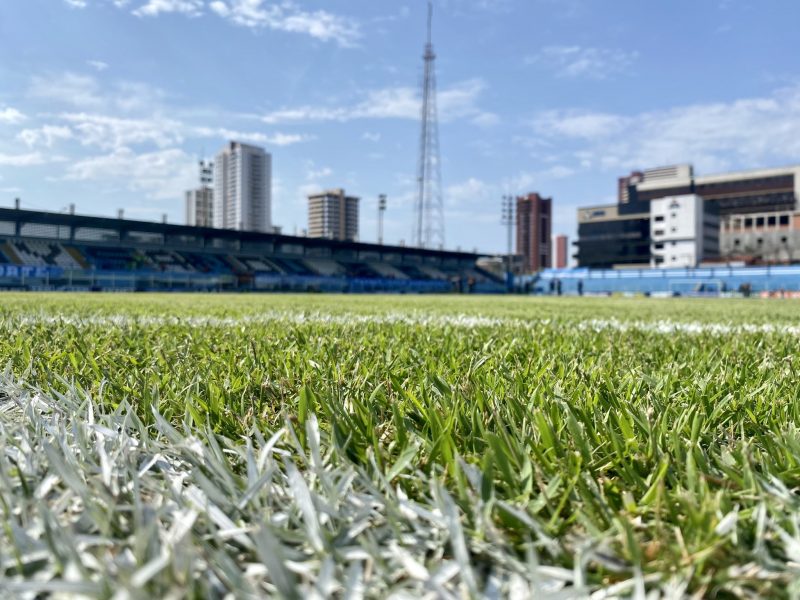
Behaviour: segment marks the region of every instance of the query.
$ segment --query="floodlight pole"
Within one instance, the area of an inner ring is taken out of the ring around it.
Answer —
[[[383,244],[383,222],[384,214],[386,210],[387,206],[387,198],[386,194],[379,194],[378,211],[378,244],[381,245]]]
[[[507,227],[507,264],[506,275],[507,287],[511,292],[512,284],[512,229],[515,221],[514,196],[507,194],[502,197],[502,212],[501,223]]]

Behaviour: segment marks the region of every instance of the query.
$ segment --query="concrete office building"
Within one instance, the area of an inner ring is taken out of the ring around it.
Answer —
[[[674,196],[653,200],[650,204],[651,267],[656,268],[697,267],[702,261],[718,259],[719,254],[719,220],[718,215],[705,210],[705,203],[699,195]]]
[[[743,261],[750,264],[800,261],[800,166],[743,171],[705,176],[696,176],[692,165],[684,164],[640,171],[618,180],[618,204],[586,207],[578,210],[579,235],[576,258],[579,266],[603,268],[634,266],[647,266],[651,264],[650,203],[661,198],[696,194],[703,199],[706,212],[719,214],[719,261]]]
[[[359,197],[346,196],[344,189],[335,189],[316,194],[308,195],[308,237],[323,238],[346,241],[357,241],[359,233]]]
[[[552,215],[552,198],[545,198],[536,193],[530,193],[525,196],[519,196],[516,200],[516,252],[523,257],[523,268],[525,273],[534,273],[552,266],[552,246],[551,237]]]
[[[231,141],[217,154],[214,169],[214,215],[213,222],[215,228],[262,232],[268,233],[273,231],[271,220],[271,155],[261,148],[237,142]]]

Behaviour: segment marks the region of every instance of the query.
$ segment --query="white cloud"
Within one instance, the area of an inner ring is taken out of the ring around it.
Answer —
[[[570,177],[576,173],[575,169],[562,165],[555,165],[540,172],[541,179],[564,179]]]
[[[487,12],[499,14],[509,12],[513,5],[514,0],[442,0],[441,4],[445,7],[453,10],[455,14],[467,14],[477,12]]]
[[[553,137],[562,136],[578,138],[594,139],[617,134],[624,130],[629,118],[612,114],[595,112],[585,112],[569,110],[561,111],[548,111],[541,114],[534,120],[533,124],[537,132]]]
[[[134,145],[147,144],[153,144],[159,148],[163,148],[182,143],[184,139],[183,134],[184,127],[181,122],[167,118],[157,117],[142,119],[135,119],[115,117],[82,112],[61,114],[60,119],[69,123],[75,133],[75,137],[85,146],[93,146],[107,150],[113,150]]]
[[[32,153],[12,155],[0,153],[0,165],[5,166],[21,167],[42,165],[52,161],[45,156],[37,151]]]
[[[420,119],[421,101],[417,89],[410,87],[393,87],[368,92],[364,100],[351,107],[331,107],[305,106],[274,111],[263,116],[262,121],[268,124],[286,123],[290,122],[331,121],[344,122],[359,119],[401,119],[416,120]],[[491,115],[477,108],[477,99],[485,88],[485,83],[478,78],[459,83],[438,93],[437,101],[440,120],[445,121],[467,117],[474,120],[491,119]]]
[[[474,117],[472,120],[473,124],[483,127],[490,127],[496,125],[500,122],[500,117],[494,113],[486,112],[482,112]]]
[[[639,168],[672,163],[692,162],[701,170],[718,170],[747,165],[754,166],[779,162],[800,161],[800,86],[777,91],[770,96],[745,99],[724,103],[697,104],[665,110],[645,112],[633,116],[571,111],[549,111],[538,116],[533,124],[536,135],[563,142],[573,142],[581,145],[573,154],[587,167],[597,166],[616,169]]]
[[[530,192],[550,181],[567,178],[572,176],[576,173],[575,169],[567,166],[558,164],[545,169],[534,171],[522,171],[504,180],[500,187],[506,192],[514,194],[521,194]]]
[[[306,177],[308,181],[314,181],[325,178],[329,177],[333,174],[333,170],[329,167],[323,167],[319,169],[314,169],[313,166],[306,172]]]
[[[195,127],[188,129],[188,134],[192,136],[201,137],[210,137],[219,138],[223,140],[234,140],[246,143],[251,143],[278,146],[286,146],[313,140],[313,136],[302,134],[290,134],[279,132],[272,134],[266,134],[259,132],[245,132],[232,130],[223,128]]]
[[[109,66],[106,62],[98,60],[88,60],[86,65],[88,65],[97,71],[100,72],[107,70]]]
[[[559,77],[572,78],[585,78],[601,80],[626,71],[631,67],[638,57],[638,52],[630,52],[618,49],[610,49],[576,46],[549,46],[544,48],[537,54],[526,59],[526,63],[541,65],[556,72]]]
[[[360,26],[356,20],[323,10],[306,11],[301,8],[292,0],[283,0],[279,2],[264,0],[216,0],[206,3],[206,0],[144,0],[144,2],[132,11],[133,15],[140,17],[156,17],[164,13],[175,13],[193,17],[202,15],[206,4],[213,13],[233,24],[254,29],[269,29],[283,32],[304,34],[324,42],[334,42],[344,47],[353,47],[361,36]],[[67,5],[73,8],[85,9],[90,5],[89,0],[64,0]],[[118,8],[127,7],[129,0],[110,0]]]
[[[197,16],[201,15],[204,4],[203,0],[148,0],[147,3],[134,10],[133,14],[137,16],[157,16],[161,13],[178,13],[190,16]]]
[[[57,140],[66,140],[73,137],[73,133],[70,127],[49,125],[45,125],[35,129],[26,129],[22,131],[17,135],[17,139],[21,141],[30,148],[37,146],[42,146],[51,148]]]
[[[25,120],[26,116],[18,110],[11,107],[6,107],[1,109],[0,110],[0,123],[15,124],[19,123]]]
[[[314,139],[314,136],[303,134],[288,134],[279,132],[274,134],[265,136],[263,143],[268,145],[281,146],[286,146],[308,141]]]
[[[108,93],[106,99],[106,104],[111,104],[123,111],[128,112],[140,112],[151,114],[159,109],[163,101],[167,95],[164,91],[147,83],[127,81],[120,81],[115,83]]]
[[[343,46],[353,46],[360,36],[360,29],[357,23],[352,19],[333,14],[323,10],[305,11],[296,6],[294,2],[288,1],[268,4],[263,0],[214,0],[208,6],[213,12],[237,25],[252,28],[264,28],[281,31],[306,34],[322,41],[333,41]]]
[[[362,133],[362,139],[368,141],[375,143],[379,142],[381,139],[381,134],[376,132],[367,132]]]
[[[103,106],[104,102],[100,92],[100,88],[96,80],[90,76],[67,72],[59,75],[43,76],[33,76],[28,92],[28,96],[37,99],[57,102],[83,108],[99,108]]]
[[[485,206],[491,202],[494,191],[490,185],[479,179],[472,177],[461,183],[451,185],[446,188],[444,192],[444,197],[448,206],[458,207],[481,206]]]
[[[176,199],[182,197],[183,191],[194,185],[197,176],[194,158],[179,149],[168,149],[137,154],[128,148],[119,148],[110,154],[91,157],[75,162],[67,168],[65,179],[75,181],[112,182],[123,182],[129,191],[142,192],[152,199]]]
[[[71,106],[83,110],[102,110],[117,109],[127,112],[140,111],[150,113],[157,111],[166,94],[160,89],[145,83],[126,81],[118,81],[112,84],[101,84],[94,76],[69,72],[33,76],[26,95],[31,99],[44,100],[55,104]]]
[[[73,8],[83,9],[89,7],[90,1],[88,0],[63,0],[67,5]],[[105,0],[109,1],[119,8],[123,7],[128,4],[130,0]]]

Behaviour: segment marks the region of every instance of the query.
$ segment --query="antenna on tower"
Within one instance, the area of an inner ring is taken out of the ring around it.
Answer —
[[[432,3],[428,1],[427,41],[424,54],[424,73],[423,80],[420,141],[417,179],[418,193],[415,205],[415,219],[412,237],[414,245],[421,247],[443,247],[445,242],[444,230],[445,228],[441,179],[436,91],[435,56],[432,40],[432,24],[433,8]]]

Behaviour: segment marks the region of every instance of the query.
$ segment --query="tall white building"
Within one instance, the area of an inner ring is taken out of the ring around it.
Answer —
[[[237,142],[231,140],[216,156],[214,171],[214,228],[250,231],[272,232],[271,213],[271,155],[262,148]]]
[[[703,260],[716,258],[719,254],[719,216],[707,211],[703,199],[697,195],[684,195],[660,198],[650,202],[651,250],[651,266],[655,268],[686,267],[697,267]]]

